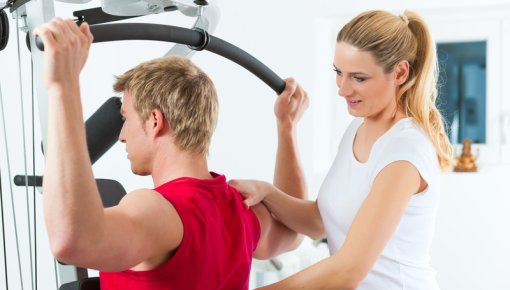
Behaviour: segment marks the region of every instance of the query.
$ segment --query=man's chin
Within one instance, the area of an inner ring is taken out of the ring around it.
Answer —
[[[136,168],[132,168],[132,172],[136,175],[141,176],[146,176],[150,175],[150,172],[141,170]]]

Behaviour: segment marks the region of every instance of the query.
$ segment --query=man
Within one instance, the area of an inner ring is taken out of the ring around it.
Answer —
[[[137,175],[152,175],[155,188],[135,190],[124,197],[118,206],[104,209],[96,186],[87,152],[80,96],[79,75],[86,61],[93,37],[86,22],[79,27],[72,21],[56,18],[33,31],[45,42],[45,82],[48,92],[48,138],[43,197],[46,224],[52,250],[57,259],[65,263],[100,270],[101,289],[247,289],[252,257],[264,259],[296,247],[301,240],[300,236],[275,221],[263,205],[246,209],[237,191],[226,183],[225,177],[209,171],[206,158],[211,137],[216,124],[217,100],[215,89],[210,79],[197,67],[188,60],[177,57],[159,59],[139,65],[118,78],[114,88],[125,93],[121,112],[125,120],[119,139],[125,144],[132,171]],[[306,196],[306,185],[293,182],[292,173],[300,170],[287,171],[281,166],[275,173],[275,182],[279,187],[300,197]],[[300,164],[289,152],[295,151],[295,137],[289,137],[285,143],[279,145],[279,158],[293,164]],[[292,99],[306,100],[306,94],[291,81],[287,81],[287,90],[279,97],[287,99],[291,111]]]

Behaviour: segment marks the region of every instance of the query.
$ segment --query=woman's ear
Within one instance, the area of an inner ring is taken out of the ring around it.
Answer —
[[[403,60],[401,61],[395,65],[394,74],[395,72],[395,83],[400,86],[400,85],[404,84],[407,80],[409,75],[409,70],[410,68],[409,63],[407,60]]]

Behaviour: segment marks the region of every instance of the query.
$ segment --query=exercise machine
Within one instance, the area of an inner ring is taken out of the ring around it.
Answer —
[[[265,65],[246,52],[232,44],[212,35],[219,19],[219,9],[215,1],[211,0],[178,1],[170,0],[100,0],[100,7],[74,11],[73,15],[78,25],[85,21],[89,23],[91,31],[94,36],[94,43],[103,42],[137,40],[148,40],[175,43],[166,54],[188,57],[199,51],[209,51],[224,57],[244,67],[265,83],[277,93],[281,93],[285,86],[284,81]],[[26,32],[26,45],[31,51],[33,89],[37,99],[39,112],[43,152],[46,144],[47,126],[47,96],[43,83],[43,55],[44,45],[39,38],[30,33],[34,28],[52,19],[55,15],[54,0],[10,0],[2,4],[0,1],[0,51],[6,47],[9,40],[10,30],[6,9],[18,23],[23,23],[22,27],[17,27],[16,33]],[[104,103],[85,123],[89,153],[92,163],[98,160],[116,142],[122,126],[122,120],[119,112],[121,103],[119,98],[113,97]],[[87,269],[57,263],[58,279],[58,288],[64,290],[81,289],[79,290],[99,289],[98,278],[89,278]],[[196,18],[192,28],[185,28],[176,26],[136,22],[128,23],[118,20],[141,19],[144,15],[179,12],[186,16]],[[121,199],[125,192],[121,184],[113,180],[101,179],[96,181],[105,206],[113,206]],[[14,176],[14,183],[19,186],[32,186],[40,189],[43,176],[23,174]],[[78,5],[90,2],[90,0],[59,0]],[[1,198],[0,203],[3,215],[3,206]],[[0,178],[0,195],[2,181]],[[37,289],[37,280],[34,285]]]

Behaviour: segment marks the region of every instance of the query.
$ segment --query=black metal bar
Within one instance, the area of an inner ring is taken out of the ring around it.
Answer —
[[[102,200],[104,208],[109,207],[116,206],[124,196],[126,192],[122,185],[117,181],[109,179],[96,179],[96,184]],[[34,176],[16,175],[14,178],[14,184],[17,186],[31,186],[42,187],[43,176]]]
[[[214,36],[210,36],[210,43],[206,50],[210,51],[226,58],[236,63],[251,72],[273,89],[277,94],[281,94],[285,88],[285,82],[275,73],[264,64],[250,54],[230,43]]]
[[[13,181],[16,186],[30,186],[30,187],[34,186],[38,187],[42,187],[43,176],[36,176],[28,175],[30,176],[22,175],[16,175]]]
[[[147,40],[162,41],[178,43],[187,45],[191,47],[201,47],[204,42],[204,34],[199,31],[175,26],[144,23],[124,23],[120,24],[110,24],[94,25],[90,27],[91,31],[94,36],[94,42],[105,42],[125,40]],[[210,41],[208,45],[205,49],[224,57],[240,65],[255,75],[263,81],[277,93],[280,94],[285,89],[285,82],[269,68],[251,55],[243,50],[219,38],[210,35]],[[36,44],[39,49],[44,50],[44,45],[40,39],[36,37]]]
[[[86,22],[90,25],[100,24],[110,22],[127,19],[133,18],[142,16],[120,16],[108,14],[103,11],[101,7],[87,9],[75,11],[74,10],[73,14],[77,19],[79,23]]]

